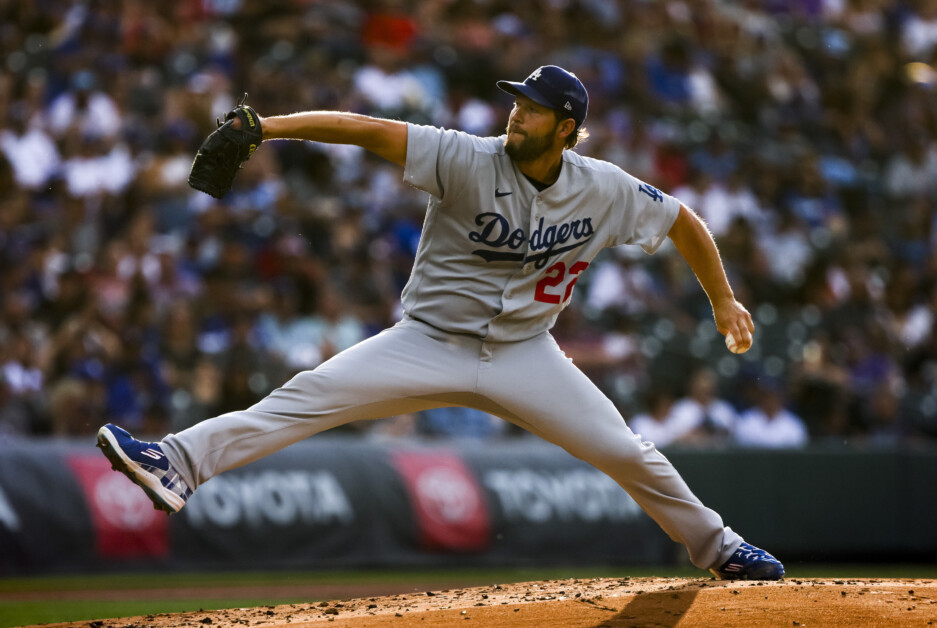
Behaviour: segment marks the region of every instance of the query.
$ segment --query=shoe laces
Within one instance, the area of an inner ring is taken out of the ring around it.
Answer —
[[[764,561],[776,563],[781,563],[778,560],[764,550],[746,543],[743,543],[734,554],[741,559],[754,562],[757,561]]]

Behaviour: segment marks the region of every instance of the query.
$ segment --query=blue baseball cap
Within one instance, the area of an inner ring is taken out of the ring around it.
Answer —
[[[588,94],[581,81],[572,73],[554,65],[545,65],[535,70],[521,83],[501,80],[496,83],[499,89],[515,96],[522,95],[543,106],[564,112],[574,120],[577,129],[584,123],[588,109]]]

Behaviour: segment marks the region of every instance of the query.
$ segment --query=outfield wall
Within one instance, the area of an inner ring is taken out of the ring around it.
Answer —
[[[111,467],[91,443],[21,441],[0,443],[0,575],[118,569],[291,569],[473,565],[497,566],[567,564],[673,564],[682,553],[622,490],[607,477],[555,447],[534,439],[497,443],[417,444],[393,441],[378,443],[325,435],[295,445],[265,459],[213,479],[198,490],[181,514],[169,518],[152,508],[145,495]],[[746,538],[788,558],[825,560],[878,559],[893,561],[937,556],[937,507],[932,480],[937,479],[937,451],[818,452],[669,452],[669,456],[698,496]]]

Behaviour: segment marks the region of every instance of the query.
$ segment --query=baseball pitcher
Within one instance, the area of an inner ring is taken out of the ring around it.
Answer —
[[[695,273],[710,300],[717,326],[737,352],[750,347],[754,328],[751,316],[733,295],[713,238],[699,217],[679,201],[606,162],[582,156],[571,150],[584,135],[589,96],[577,76],[559,67],[543,65],[521,82],[499,81],[497,86],[515,97],[504,136],[483,138],[454,131],[347,113],[311,112],[264,118],[242,102],[204,142],[193,164],[189,184],[219,198],[230,188],[236,171],[263,141],[286,139],[356,145],[402,167],[404,180],[429,195],[422,235],[410,279],[402,294],[403,318],[396,325],[295,377],[250,408],[209,419],[157,443],[141,442],[110,423],[99,430],[97,442],[114,467],[143,488],[159,509],[178,513],[194,490],[211,477],[263,457],[300,440],[345,423],[446,406],[470,406],[498,416],[560,446],[614,478],[674,541],[684,544],[693,564],[726,579],[780,579],[785,572],[779,560],[746,542],[697,499],[667,459],[651,444],[632,432],[611,401],[563,354],[549,331],[571,296],[577,280],[604,247],[635,244],[651,254],[669,237]]]

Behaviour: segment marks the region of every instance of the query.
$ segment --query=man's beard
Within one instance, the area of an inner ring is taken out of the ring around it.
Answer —
[[[516,162],[523,162],[535,160],[545,153],[552,146],[552,139],[556,129],[554,128],[553,132],[537,136],[523,135],[520,142],[512,142],[509,131],[508,136],[505,140],[505,152],[510,158]]]

